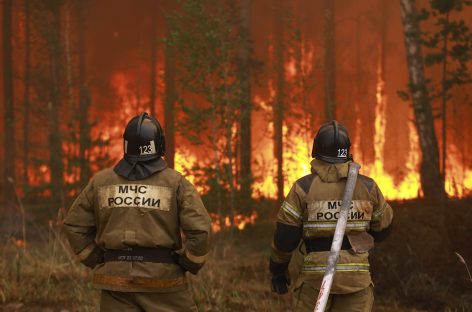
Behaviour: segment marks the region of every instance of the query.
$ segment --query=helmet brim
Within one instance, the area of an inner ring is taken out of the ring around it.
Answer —
[[[141,155],[134,155],[126,154],[122,157],[125,159],[131,162],[144,162],[159,158],[160,156],[159,154]]]
[[[313,156],[317,159],[330,163],[343,163],[347,162],[351,160],[350,157],[342,158],[332,157],[316,154]]]

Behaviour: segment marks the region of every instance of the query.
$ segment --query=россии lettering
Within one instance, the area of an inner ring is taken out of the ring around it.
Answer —
[[[100,208],[131,207],[156,209],[169,211],[170,205],[170,195],[168,190],[164,187],[136,184],[122,184],[118,185],[113,185],[105,187],[99,190],[100,198]]]

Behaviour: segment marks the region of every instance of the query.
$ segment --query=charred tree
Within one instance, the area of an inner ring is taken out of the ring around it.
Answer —
[[[443,55],[442,70],[442,93],[441,97],[442,105],[442,143],[441,164],[442,172],[441,170],[442,178],[442,182],[445,186],[446,172],[446,163],[447,159],[446,155],[447,147],[447,111],[446,107],[447,102],[449,85],[447,75],[448,45],[448,29],[445,28],[443,38],[443,46],[442,51]],[[450,15],[450,11],[446,11],[445,16],[446,24],[449,24]]]
[[[426,199],[435,200],[442,200],[445,195],[439,164],[439,154],[437,140],[434,127],[434,122],[430,100],[424,74],[424,64],[421,49],[420,37],[421,33],[418,22],[417,14],[414,0],[400,0],[405,45],[409,76],[409,89],[412,99],[415,118],[415,124],[418,132],[422,156],[420,171],[422,189]]]
[[[314,74],[314,70],[309,68],[305,60],[309,59],[309,44],[306,36],[302,31],[302,25],[306,19],[306,11],[301,4],[298,15],[289,18],[289,24],[286,28],[289,34],[287,41],[289,46],[287,50],[292,52],[289,52],[294,61],[295,72],[289,83],[287,101],[294,104],[285,115],[300,120],[300,124],[296,126],[287,125],[287,133],[290,138],[292,133],[296,136],[303,136],[307,147],[306,154],[307,159],[310,158],[313,138],[315,110],[313,108],[311,101],[311,93],[317,84],[317,80]],[[292,144],[288,138],[286,144]]]
[[[324,80],[325,118],[327,122],[336,118],[336,75],[335,77],[336,67],[335,42],[335,25],[334,21],[335,9],[335,0],[324,0],[324,22],[323,26],[324,42]]]
[[[367,140],[361,140],[362,134],[363,123],[361,122],[360,105],[364,99],[364,95],[362,91],[364,86],[364,69],[362,64],[361,53],[361,22],[359,14],[355,21],[356,25],[355,32],[355,85],[355,102],[354,106],[356,121],[354,145],[359,146],[359,150],[362,156],[362,163],[365,163],[366,148],[365,147]],[[354,156],[359,157],[359,154]]]
[[[49,30],[47,37],[50,78],[50,100],[48,104],[50,134],[49,132],[50,156],[51,183],[52,205],[52,209],[58,209],[64,201],[63,161],[62,142],[62,138],[60,129],[59,116],[61,96],[61,58],[60,21],[60,12],[61,6],[59,1],[55,1],[49,4]]]
[[[85,41],[85,32],[86,28],[85,17],[85,1],[83,0],[78,1],[78,16],[77,20],[78,24],[78,59],[79,73],[78,77],[79,93],[78,118],[79,128],[79,156],[80,178],[80,185],[85,186],[90,178],[91,174],[91,169],[89,163],[89,152],[92,144],[91,135],[90,137],[91,126],[89,119],[90,96],[86,80]]]
[[[30,66],[31,62],[30,57],[30,45],[31,41],[30,38],[31,34],[30,31],[30,2],[27,0],[25,0],[24,4],[25,16],[25,43],[24,76],[24,92],[23,99],[24,97],[23,110],[24,123],[23,126],[23,186],[27,187],[29,183],[28,177],[29,157],[29,129],[30,119],[29,121],[30,107],[29,95],[30,89]]]
[[[175,164],[174,162],[175,156],[175,112],[174,112],[176,100],[175,81],[175,63],[172,45],[168,42],[166,42],[165,49],[165,71],[164,75],[165,85],[165,97],[164,110],[165,126],[166,148],[166,153],[165,158],[170,168],[174,168]],[[167,37],[170,38],[169,30]]]
[[[226,135],[226,145],[224,153],[228,159],[228,163],[224,167],[229,188],[229,208],[230,226],[231,234],[234,234],[235,226],[234,227],[235,219],[234,220],[236,205],[236,181],[234,171],[234,164],[235,156],[233,145],[237,141],[233,139],[232,130],[233,127],[237,121],[237,117],[233,116],[235,110],[231,106],[227,105],[222,112],[222,123],[224,131]],[[222,26],[220,36],[221,39],[228,39],[226,40],[221,40],[219,45],[223,62],[229,64],[233,63],[232,65],[233,69],[236,64],[234,53],[237,51],[232,42],[235,38],[226,37],[225,32],[229,30],[232,26],[233,18],[231,14],[234,10],[234,7],[218,3],[219,11],[218,16],[221,16],[225,22]],[[231,80],[238,77],[234,77],[229,66],[223,66],[220,75],[223,80],[222,93],[223,99],[230,100],[232,97],[231,92],[232,94]],[[233,102],[232,104],[236,110],[237,102]],[[236,84],[235,83],[236,88],[241,87]],[[229,4],[234,4],[230,2]]]
[[[155,109],[156,95],[156,88],[157,80],[156,82],[157,74],[157,15],[157,1],[153,1],[154,8],[151,12],[151,30],[150,34],[151,38],[150,47],[151,45],[150,51],[151,55],[150,56],[150,98],[149,102],[150,108],[150,113],[153,117],[157,118]]]
[[[250,59],[251,52],[250,29],[251,1],[247,0],[242,0],[241,11],[241,49],[240,70],[241,90],[242,95],[241,100],[240,133],[240,179],[242,206],[247,207],[251,197],[252,190],[251,186],[252,182],[251,169],[251,129],[252,117],[251,88],[251,82]]]
[[[274,13],[274,24],[275,56],[274,60],[275,64],[276,86],[274,104],[273,108],[274,112],[274,157],[277,163],[276,181],[277,187],[277,198],[280,202],[284,197],[284,187],[283,164],[283,122],[284,110],[285,88],[285,74],[283,33],[284,33],[282,16],[284,15],[283,6],[284,1],[282,0],[277,2]]]
[[[13,76],[12,38],[12,1],[6,0],[3,3],[3,67],[4,65],[3,73],[4,93],[3,97],[4,101],[4,153],[4,161],[3,188],[4,209],[3,214],[4,225],[7,229],[11,229],[14,219],[13,215],[15,210],[14,199],[14,193],[13,180],[15,177],[15,138],[14,115],[14,99]]]
[[[77,111],[76,99],[74,98],[75,78],[73,53],[72,49],[71,12],[75,9],[74,4],[74,0],[64,1],[64,8],[63,12],[64,16],[64,28],[62,36],[64,43],[64,58],[65,62],[64,65],[66,85],[66,100],[63,105],[66,111],[70,111],[76,113]],[[78,162],[79,148],[76,124],[77,124],[77,118],[69,118],[67,122],[67,131],[64,137],[64,143],[68,145],[67,149],[64,153],[64,161],[66,166],[63,170],[68,174],[73,174],[78,179],[80,179],[80,174],[78,166]]]

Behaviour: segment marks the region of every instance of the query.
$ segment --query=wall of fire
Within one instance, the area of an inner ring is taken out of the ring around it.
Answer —
[[[397,97],[397,91],[406,88],[407,73],[399,4],[391,1],[369,0],[365,1],[343,0],[337,1],[335,14],[337,119],[348,127],[352,137],[354,158],[363,164],[362,173],[374,176],[389,199],[405,199],[414,198],[421,194],[418,170],[420,154],[411,105]],[[128,119],[141,111],[148,110],[150,69],[149,64],[151,14],[158,14],[158,37],[163,38],[165,34],[164,14],[175,9],[174,1],[159,1],[159,11],[153,11],[151,1],[125,1],[101,0],[88,3],[86,18],[86,56],[88,79],[91,90],[91,103],[90,119],[94,122],[92,136],[111,140],[107,152],[113,161],[120,159],[122,152],[121,134]],[[252,142],[253,173],[258,178],[254,186],[254,195],[274,197],[276,193],[271,120],[274,76],[270,69],[273,51],[273,0],[252,1],[251,26],[254,58],[262,64],[253,77],[253,103],[259,108],[253,112]],[[313,85],[308,95],[306,117],[312,119],[313,129],[302,129],[300,118],[287,115],[284,126],[300,127],[284,146],[286,191],[295,180],[308,172],[312,139],[324,116],[323,89],[323,13],[319,1],[293,0],[289,6],[295,22],[300,27],[303,40],[303,69],[312,76]],[[472,113],[469,97],[471,93],[470,86],[455,90],[448,105],[447,190],[450,195],[459,197],[470,194],[472,187],[471,126],[468,120]],[[20,1],[14,3],[14,69],[18,73],[15,82],[17,126],[19,134],[24,119],[21,115],[22,73],[24,69],[21,60],[24,54],[24,18]],[[185,138],[185,134],[179,133],[177,139],[176,169],[191,168],[193,163],[206,156],[203,150],[193,147]],[[35,158],[46,159],[48,154],[47,137],[47,125],[43,120],[35,119],[33,110],[30,127],[32,136],[31,147]],[[165,124],[163,116],[164,68],[163,43],[158,44],[157,68],[157,118]],[[46,164],[31,162],[31,183],[40,183],[47,179],[48,169]],[[292,58],[286,58],[286,78],[289,82],[297,73]],[[33,94],[30,99],[39,111],[48,104],[37,101],[38,95]],[[65,132],[69,113],[65,107],[61,117],[62,127]],[[17,136],[17,153],[21,155],[21,136]],[[382,15],[382,5],[388,5],[387,15]],[[441,126],[439,118],[436,125],[439,139]],[[287,103],[289,107],[296,109],[300,103]],[[35,65],[45,61],[39,58],[32,59]],[[464,16],[470,21],[472,13],[467,11]],[[426,30],[433,30],[432,25],[424,24]],[[433,71],[428,73],[433,76],[440,74]],[[0,94],[4,86],[0,82]]]

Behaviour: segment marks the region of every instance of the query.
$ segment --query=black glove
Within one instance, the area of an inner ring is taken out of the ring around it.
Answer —
[[[104,263],[104,252],[100,247],[96,245],[92,251],[87,258],[82,261],[82,263],[88,267],[93,269],[97,265],[103,263]]]
[[[202,268],[203,264],[197,264],[192,262],[183,255],[173,251],[172,256],[174,260],[184,271],[185,272],[187,271],[195,275]]]
[[[272,283],[272,291],[280,294],[284,294],[288,292],[288,285],[290,285],[290,278],[288,270],[288,263],[278,263],[270,259],[269,269],[272,274],[271,285]]]
[[[274,275],[271,280],[272,284],[272,291],[277,293],[280,294],[284,294],[288,292],[288,285],[290,285],[290,278],[288,272],[286,270],[285,274],[279,275]]]

